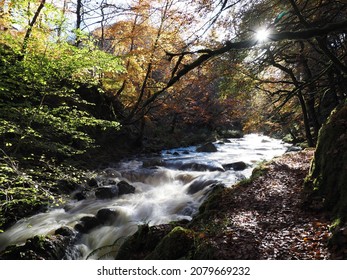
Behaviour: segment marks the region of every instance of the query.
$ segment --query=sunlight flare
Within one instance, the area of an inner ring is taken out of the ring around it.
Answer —
[[[255,37],[256,35],[256,40],[259,42],[263,42],[269,39],[268,38],[268,37],[270,33],[270,30],[267,28],[263,28],[265,27],[258,29],[256,32]]]

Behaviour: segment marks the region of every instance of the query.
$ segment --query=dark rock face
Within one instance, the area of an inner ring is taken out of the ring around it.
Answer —
[[[59,234],[55,235],[46,237],[36,236],[27,240],[25,244],[20,246],[16,245],[7,247],[4,251],[0,253],[0,260],[60,260],[65,258],[65,253],[67,249],[71,244],[73,237],[70,235],[65,236]]]
[[[106,208],[102,209],[100,209],[97,213],[96,217],[101,224],[113,224],[116,220],[118,218],[119,214],[117,211]]]
[[[241,171],[246,169],[247,168],[247,164],[241,161],[237,162],[236,162],[228,164],[223,165],[224,169],[228,170],[231,169],[235,170],[236,171]]]
[[[120,181],[117,185],[118,189],[118,195],[122,195],[127,194],[135,193],[135,187],[134,187],[128,183],[124,181]]]
[[[165,224],[161,224],[163,225],[158,225],[150,227],[147,225],[143,225],[139,226],[138,231],[133,235],[127,238],[125,242],[121,246],[117,254],[116,259],[121,260],[129,260],[144,259],[147,255],[151,253],[163,238],[173,229],[174,225]]]
[[[86,216],[81,218],[80,223],[76,224],[75,227],[76,230],[82,233],[87,233],[101,224],[99,220],[95,217],[91,216]]]
[[[338,107],[331,115],[326,123],[322,127],[319,133],[317,145],[309,176],[306,180],[305,185],[306,189],[312,191],[312,198],[319,197],[324,201],[324,207],[335,215],[343,220],[347,218],[347,171],[346,167],[347,157],[347,102]]]
[[[59,235],[67,237],[71,237],[74,236],[75,233],[74,232],[71,228],[65,226],[60,228],[55,231],[55,235]]]
[[[87,183],[88,186],[91,187],[97,187],[98,185],[98,183],[96,179],[94,178],[90,178]]]
[[[196,150],[198,152],[206,152],[208,153],[217,152],[217,150],[216,146],[212,143],[207,143],[203,145],[198,147]]]
[[[210,180],[204,181],[194,180],[190,185],[188,189],[188,194],[193,194],[198,192],[204,189],[209,186],[211,187],[218,182],[215,180]]]
[[[112,185],[110,186],[104,187],[100,187],[96,189],[95,194],[95,196],[99,199],[111,199],[118,196],[119,192],[118,186]]]
[[[72,197],[75,199],[79,201],[86,199],[86,193],[82,191],[80,192],[74,193],[76,194]]]
[[[135,193],[136,188],[125,181],[120,181],[117,185],[113,185],[96,188],[95,195],[98,199],[110,199],[123,195],[128,194]]]
[[[193,248],[194,247],[195,233],[191,230],[183,228],[184,227],[177,226],[161,240],[159,244],[155,248],[145,259],[164,260],[175,260],[186,257]]]

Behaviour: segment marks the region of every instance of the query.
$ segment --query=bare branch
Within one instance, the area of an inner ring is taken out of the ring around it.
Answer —
[[[212,58],[223,54],[233,50],[240,50],[249,49],[255,46],[260,43],[254,38],[246,40],[237,42],[226,41],[223,46],[214,50],[210,50],[206,49],[190,53],[195,54],[204,53],[189,64],[185,65],[178,72],[177,69],[178,65],[175,66],[175,71],[177,71],[171,78],[167,83],[167,85],[162,89],[156,92],[144,102],[140,110],[143,111],[145,107],[151,103],[161,95],[168,89],[178,82],[181,78],[191,71],[199,67]],[[347,29],[347,20],[338,22],[334,23],[330,23],[322,27],[309,28],[297,31],[288,31],[277,33],[273,33],[268,36],[269,41],[275,42],[287,40],[306,40],[312,38],[326,35],[330,33],[339,31]]]

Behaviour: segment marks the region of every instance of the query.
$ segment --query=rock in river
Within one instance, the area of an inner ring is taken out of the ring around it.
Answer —
[[[198,152],[206,152],[210,153],[213,152],[217,152],[217,150],[216,146],[212,143],[207,143],[203,145],[198,147],[196,150]]]

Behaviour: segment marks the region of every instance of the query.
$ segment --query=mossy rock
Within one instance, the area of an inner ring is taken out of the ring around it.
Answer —
[[[306,178],[305,187],[312,191],[311,197],[321,197],[324,207],[334,215],[346,221],[347,215],[347,103],[345,103],[336,108],[321,129],[319,133],[317,147],[311,167],[309,176]]]
[[[64,258],[67,249],[71,244],[72,236],[51,235],[53,236],[35,236],[32,238],[28,239],[24,245],[15,245],[7,247],[4,251],[0,253],[0,260],[60,260]]]
[[[199,208],[199,212],[198,216],[205,214],[211,211],[218,210],[219,206],[219,204],[222,198],[223,192],[225,190],[225,186],[222,184],[216,184],[206,200],[205,200]]]
[[[195,233],[191,230],[179,226],[174,228],[171,232],[164,237],[156,247],[153,252],[148,255],[145,259],[152,260],[170,260],[183,259],[188,257],[190,252],[194,247]]]
[[[144,225],[140,225],[136,233],[126,239],[124,243],[120,247],[116,256],[116,259],[121,260],[129,260],[144,259],[147,255],[151,253],[163,238],[172,230],[174,226],[168,224],[158,225],[150,227],[146,224]]]

